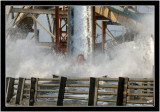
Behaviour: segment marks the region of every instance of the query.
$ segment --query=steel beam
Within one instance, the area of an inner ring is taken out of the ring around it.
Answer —
[[[56,6],[55,15],[56,13],[56,23],[55,21],[56,27],[56,41],[57,47],[60,47],[60,11],[59,6]]]
[[[47,19],[49,28],[49,31],[52,32],[51,25],[48,14],[46,14]],[[51,35],[51,39],[53,43],[54,41],[54,40]]]
[[[54,39],[56,37],[43,25],[31,14],[30,14],[35,21],[41,26],[42,26],[42,28],[46,30]]]
[[[109,33],[109,32],[105,31],[106,34],[112,38],[112,40],[117,40],[113,37],[114,36]],[[96,25],[101,29],[102,29],[102,25],[101,27],[96,21]]]
[[[56,14],[55,11],[56,10],[52,10],[40,9],[22,9],[18,8],[14,8],[10,11],[13,13],[17,12],[24,13],[28,13],[41,14]],[[59,13],[63,15],[67,15],[68,13],[68,11],[60,11]],[[56,7],[58,7],[57,5]]]

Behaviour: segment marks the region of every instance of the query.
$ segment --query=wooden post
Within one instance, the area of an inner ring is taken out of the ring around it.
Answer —
[[[94,77],[90,77],[90,82],[89,95],[88,102],[88,106],[94,106],[94,102],[95,92],[95,87],[96,79]]]
[[[99,80],[100,79],[96,78],[95,83],[95,89],[94,102],[94,106],[98,105],[97,104],[98,92],[99,84]]]
[[[129,79],[127,78],[126,77],[124,81],[124,85],[123,98],[123,106],[126,106],[127,100],[127,94],[128,82]]]
[[[115,105],[120,106],[124,105],[123,104],[123,97],[124,85],[124,81],[125,81],[123,77],[119,77],[118,86],[117,99],[117,104]]]
[[[21,102],[23,98],[23,94],[24,84],[25,79],[23,78],[19,78],[19,82],[18,87],[16,98],[15,104],[20,104],[20,102]]]
[[[57,106],[63,106],[63,102],[65,90],[67,78],[65,77],[61,77],[61,80],[59,90],[57,104]]]
[[[10,101],[13,96],[14,90],[14,84],[15,78],[11,78],[10,76],[9,80],[9,84],[7,90],[6,96],[7,102],[11,102]]]
[[[34,101],[37,101],[37,96],[38,86],[38,82],[39,78],[36,79],[35,90],[35,96]]]
[[[127,101],[127,92],[128,82],[128,78],[119,77],[118,87],[117,98],[117,104],[115,105],[120,106],[125,106]]]
[[[7,93],[7,89],[9,84],[9,77],[7,77],[6,80],[6,88],[5,89]]]
[[[29,103],[30,106],[33,106],[35,101],[35,88],[36,82],[36,78],[32,77],[31,80],[30,94]]]

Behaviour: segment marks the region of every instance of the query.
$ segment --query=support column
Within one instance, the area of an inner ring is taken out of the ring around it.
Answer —
[[[63,102],[65,90],[67,78],[65,77],[61,77],[61,80],[59,90],[57,104],[57,106],[63,106]]]
[[[56,44],[59,49],[60,45],[60,11],[59,6],[56,6],[56,11],[55,9],[56,13],[55,11],[56,17],[56,23],[55,21],[56,27]]]
[[[93,25],[94,31],[93,29],[94,42],[94,48],[96,45],[96,19],[95,6],[93,6]]]
[[[104,47],[106,35],[105,37],[106,32],[105,34],[106,30],[105,32],[106,26],[106,25],[104,21],[102,21],[102,53],[104,53]]]

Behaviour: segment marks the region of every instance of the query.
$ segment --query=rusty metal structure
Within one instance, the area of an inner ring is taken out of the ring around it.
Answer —
[[[58,52],[66,53],[67,49],[67,44],[69,29],[68,18],[69,20],[69,6],[21,6],[18,8],[13,7],[15,6],[6,6],[6,15],[7,25],[11,26],[7,29],[7,39],[19,39],[17,38],[25,39],[27,36],[29,32],[34,32],[34,36],[36,44],[40,46],[47,46],[51,47],[57,51]],[[137,11],[137,7],[129,6],[92,6],[93,10],[93,30],[94,48],[100,48],[104,53],[104,44],[106,41],[105,36],[106,38],[106,34],[110,37],[112,41],[117,42],[117,41],[124,42],[127,40],[132,41],[134,37],[135,34],[139,31],[143,30],[144,27],[140,20],[141,18],[144,14],[142,14]],[[37,24],[38,24],[45,30],[50,34],[52,42],[39,42],[39,32],[40,32],[37,28]],[[117,40],[109,30],[106,25],[121,25],[122,27],[122,36]],[[47,19],[48,23],[48,28],[41,24],[39,20],[37,19],[40,14],[46,14]],[[100,43],[96,43],[96,29],[97,27],[101,28],[102,32],[102,42]],[[132,29],[128,37],[126,37],[124,33],[124,28],[126,27]],[[98,24],[98,20],[102,20],[102,25]],[[52,21],[50,21],[49,16],[50,15],[51,15]],[[34,26],[34,29],[32,29],[32,26]]]

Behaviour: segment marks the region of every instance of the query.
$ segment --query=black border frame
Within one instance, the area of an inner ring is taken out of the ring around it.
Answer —
[[[1,71],[2,69],[1,76],[1,110],[4,111],[32,111],[30,110],[39,111],[69,111],[67,110],[74,111],[96,111],[94,110],[103,111],[158,111],[159,109],[159,62],[159,46],[158,48],[159,42],[159,18],[159,1],[1,1],[1,24],[2,22],[1,29],[1,46],[2,54],[3,54],[1,58],[3,65],[1,65]],[[4,88],[5,82],[5,6],[8,5],[154,5],[155,7],[155,50],[155,75],[156,73],[155,78],[155,106],[153,107],[42,107],[20,107],[14,106],[16,107],[6,107],[5,104],[5,86]]]

